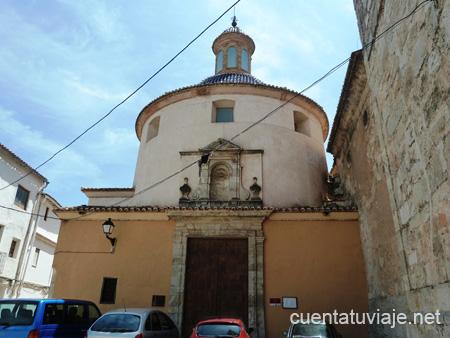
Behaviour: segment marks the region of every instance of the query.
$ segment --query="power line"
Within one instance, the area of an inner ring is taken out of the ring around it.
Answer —
[[[35,214],[37,213],[28,212],[24,210],[18,210],[14,208],[4,206],[0,205],[0,208],[6,209],[11,211],[15,211],[16,212],[26,214],[31,216],[35,216],[43,218],[45,218],[45,215]],[[47,216],[48,219],[61,220],[60,218],[49,216]]]
[[[326,74],[301,91],[297,93],[287,101],[281,105],[270,112],[262,118],[251,125],[230,139],[230,142],[236,138],[274,114],[289,103],[294,99],[313,87],[339,69],[350,61],[351,56],[346,59],[328,71]],[[363,51],[371,46],[382,37],[396,27],[402,22],[411,16],[428,2],[436,0],[426,0],[416,6],[412,12],[395,23],[360,49]]]
[[[157,75],[171,63],[212,26],[218,21],[237,4],[242,0],[238,0],[224,12],[215,20],[209,25],[199,34],[192,40],[171,59],[164,65],[142,84],[118,104],[110,110],[107,114],[102,117],[96,122],[85,130],[68,144],[56,152],[52,156],[29,172],[25,175],[13,182],[1,188],[0,187],[0,191],[5,189],[10,186],[20,181],[31,174],[36,171],[50,161],[56,156],[63,151],[69,147],[88,132],[96,126],[102,121],[110,115],[116,109],[127,101],[133,96]]]
[[[259,120],[255,122],[231,138],[230,141],[232,141],[249,130],[280,110],[294,99],[313,87],[322,81],[336,71],[346,64],[350,61],[351,57],[349,57],[338,64],[317,80],[307,87],[301,91],[297,93],[288,100],[267,114]],[[363,46],[361,52],[368,48],[386,34],[392,30],[405,20],[410,17],[428,2],[435,0],[426,0],[416,6],[413,11],[406,16],[399,20],[384,31],[370,42]],[[173,177],[184,171],[193,165],[200,161],[196,161],[165,178],[142,190],[136,193],[132,196],[128,197],[107,207],[111,207],[122,203],[133,198],[138,195],[152,189],[168,180]],[[212,150],[205,155],[209,156],[215,152],[220,150],[221,146],[217,148]]]
[[[351,56],[332,68],[325,74],[303,90],[297,93],[288,100],[267,114],[262,118],[240,132],[231,138],[230,141],[235,139],[277,112],[291,101],[316,85],[322,81],[347,63],[351,58]],[[434,0],[425,0],[419,4],[406,16],[402,18],[388,28],[362,47],[361,51],[365,50],[371,46],[382,37],[392,30],[405,20],[410,17],[428,2],[434,2]],[[119,201],[106,207],[112,207],[131,199],[140,194],[152,189],[184,171],[202,160],[197,161],[193,162],[183,168],[150,186],[136,193],[132,196]],[[77,217],[63,220],[76,220],[85,217],[91,213],[87,213]],[[208,153],[204,155],[208,157],[215,152],[220,150],[221,146],[212,150]],[[232,8],[230,7],[227,12]]]

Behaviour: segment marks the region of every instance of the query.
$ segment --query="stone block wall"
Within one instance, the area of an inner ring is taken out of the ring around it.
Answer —
[[[372,312],[378,309],[404,312],[411,317],[414,313],[441,312],[440,324],[428,325],[404,325],[391,328],[387,325],[372,326],[371,335],[375,337],[450,337],[450,235],[449,231],[450,211],[450,97],[450,55],[450,1],[427,1],[410,17],[363,52],[368,87],[366,106],[360,104],[351,120],[351,132],[348,136],[350,154],[342,153],[337,161],[346,193],[353,198],[359,207],[362,242],[369,285],[369,306]],[[400,19],[410,14],[421,1],[392,1],[354,0],[362,42],[365,45]],[[363,126],[367,120],[369,127]]]

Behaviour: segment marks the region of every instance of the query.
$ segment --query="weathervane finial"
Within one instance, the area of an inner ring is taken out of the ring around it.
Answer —
[[[233,7],[234,11],[234,16],[232,18],[232,26],[235,27],[237,26],[237,21],[235,13],[235,7]]]

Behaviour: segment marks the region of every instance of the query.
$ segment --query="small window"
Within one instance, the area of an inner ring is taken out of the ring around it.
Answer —
[[[235,101],[226,99],[221,99],[223,100],[217,100],[212,102],[212,108],[211,121],[212,123],[221,122],[233,122],[234,120],[234,113]]]
[[[147,141],[145,142],[149,142],[149,141],[157,136],[159,131],[160,120],[160,116],[156,116],[149,124],[148,126],[147,137]]]
[[[230,47],[228,48],[227,57],[227,68],[236,68],[237,66],[237,51],[235,47]]]
[[[36,268],[38,263],[40,251],[41,250],[37,248],[36,247],[34,256],[33,258],[32,267]]]
[[[241,65],[243,70],[248,71],[249,71],[249,66],[248,53],[244,48],[241,53]]]
[[[14,203],[24,209],[26,209],[29,193],[29,191],[25,189],[21,186],[19,184],[17,191]]]
[[[367,128],[369,121],[369,116],[367,110],[365,110],[363,114],[363,124],[365,128]]]
[[[117,282],[117,278],[104,278],[103,280],[103,284],[101,294],[100,304],[115,304],[116,290]]]
[[[296,132],[306,135],[310,137],[311,135],[311,130],[310,121],[308,117],[308,116],[301,112],[295,111],[294,112],[294,128]]]
[[[49,210],[49,209],[47,206],[44,216],[44,221],[47,221]]]
[[[217,108],[216,115],[216,122],[220,123],[221,122],[233,122],[233,108]]]
[[[153,295],[152,300],[152,308],[153,306],[160,307],[164,307],[165,305],[165,296],[163,295]]]
[[[223,52],[222,50],[218,53],[217,58],[216,73],[220,72],[223,68]]]
[[[1,240],[3,235],[4,230],[4,226],[2,225],[0,225],[0,242],[1,244]]]
[[[11,258],[15,258],[16,256],[17,251],[19,242],[17,239],[13,239],[11,243],[10,249],[9,252],[9,257]]]

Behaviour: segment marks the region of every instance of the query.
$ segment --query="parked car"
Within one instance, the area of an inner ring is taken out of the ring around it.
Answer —
[[[85,338],[147,338],[159,336],[163,336],[166,338],[179,338],[179,332],[176,326],[170,318],[162,311],[150,309],[129,308],[131,309],[119,309],[110,311],[106,313],[95,322],[89,329],[86,334]]]
[[[250,338],[249,334],[253,329],[247,330],[244,323],[240,319],[234,318],[217,318],[215,319],[210,319],[199,322],[194,329],[190,338],[207,337],[219,338],[221,337],[232,338],[230,337],[246,338]]]
[[[301,321],[295,324],[291,323],[289,330],[284,332],[284,335],[288,338],[338,338],[343,336],[337,332],[337,331],[333,325],[328,323],[316,321]]]
[[[100,317],[101,313],[97,307],[93,302],[81,300],[51,299],[4,299],[0,301],[0,338],[83,338],[85,333],[92,323]]]

